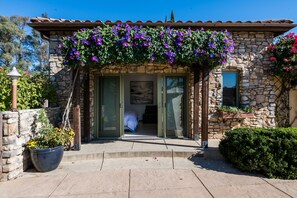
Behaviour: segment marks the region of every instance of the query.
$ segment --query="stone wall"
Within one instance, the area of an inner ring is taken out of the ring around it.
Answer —
[[[273,33],[256,32],[239,32],[237,33],[232,33],[235,44],[235,50],[232,58],[222,69],[218,69],[212,72],[210,79],[210,112],[209,116],[210,120],[209,124],[210,126],[209,132],[211,137],[217,138],[226,130],[242,126],[257,127],[266,127],[270,128],[275,127],[275,104],[276,96],[274,86],[274,77],[269,75],[267,70],[271,63],[269,60],[269,56],[266,51],[266,47],[273,41]],[[244,107],[251,107],[254,112],[255,118],[239,119],[224,121],[218,116],[217,109],[222,103],[222,71],[238,71],[239,75],[239,95],[240,105]]]
[[[242,126],[257,127],[276,127],[276,115],[276,93],[274,77],[270,76],[267,69],[271,63],[266,52],[266,47],[273,42],[274,33],[266,32],[231,32],[235,43],[235,50],[231,59],[227,64],[222,67],[211,72],[210,77],[210,91],[209,95],[210,99],[209,106],[209,138],[220,138],[225,131],[233,128]],[[228,120],[222,120],[218,115],[217,108],[222,105],[222,71],[238,71],[239,75],[239,98],[241,106],[250,107],[254,110],[255,118]],[[90,73],[91,106],[90,104],[91,120],[91,134],[93,134],[94,120],[94,77],[95,73],[101,74],[126,74],[141,73],[145,74],[168,73],[173,73],[179,70],[183,70],[183,68],[175,68],[165,67],[161,65],[131,65],[127,66],[110,66],[106,67],[101,70],[92,70]],[[51,35],[52,42],[50,51],[51,53],[50,60],[54,77],[52,77],[58,88],[59,106],[63,108],[65,106],[67,95],[69,95],[69,87],[70,79],[69,71],[62,69],[61,65],[62,57],[58,57],[56,54],[57,39],[62,35],[69,35],[69,32],[52,32]],[[188,133],[190,138],[193,138],[193,91],[193,74],[187,69],[189,78],[188,85],[190,105],[189,106],[189,129]],[[290,118],[282,116],[281,120],[285,120]],[[289,115],[285,111],[282,115]]]
[[[3,151],[2,162],[2,177],[1,181],[5,181],[13,179],[21,175],[24,170],[28,169],[31,165],[31,161],[30,157],[29,152],[24,146],[26,142],[30,140],[32,136],[38,129],[41,125],[36,120],[38,117],[38,113],[41,109],[32,109],[28,110],[21,110],[18,112],[12,112],[8,111],[2,112],[2,127],[1,131],[3,136],[3,143],[2,147]],[[50,118],[51,123],[56,124],[59,122],[60,116],[60,108],[49,108],[47,109],[49,120]]]

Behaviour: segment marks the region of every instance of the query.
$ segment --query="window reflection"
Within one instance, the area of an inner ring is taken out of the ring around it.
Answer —
[[[230,106],[234,106],[238,107],[238,73],[236,72],[224,72],[222,73],[223,81],[223,105]]]

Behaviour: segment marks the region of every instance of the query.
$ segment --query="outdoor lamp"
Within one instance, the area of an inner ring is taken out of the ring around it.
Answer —
[[[15,66],[14,66],[11,72],[10,72],[6,75],[9,76],[12,78],[12,111],[15,112],[17,111],[17,80],[21,75],[17,70]]]

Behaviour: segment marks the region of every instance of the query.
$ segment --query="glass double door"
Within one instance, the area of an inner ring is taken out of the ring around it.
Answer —
[[[124,94],[129,97],[130,93],[124,93],[124,82],[121,76],[105,76],[96,78],[95,93],[95,120],[94,124],[95,134],[95,138],[108,137],[121,137],[124,133],[124,128],[123,124],[124,116],[124,107],[123,109],[124,100],[129,99],[128,97],[124,98]],[[186,77],[184,76],[159,76],[157,82],[156,81],[158,89],[156,92],[158,95],[157,99],[158,109],[158,136],[163,137],[181,137],[186,136],[187,124],[187,106]]]

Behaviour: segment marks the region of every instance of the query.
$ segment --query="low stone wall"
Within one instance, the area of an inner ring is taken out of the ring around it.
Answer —
[[[31,109],[29,110],[21,110],[18,112],[9,112],[11,111],[2,112],[2,130],[1,130],[3,137],[3,143],[2,147],[3,151],[2,160],[2,177],[1,181],[5,181],[13,179],[21,175],[24,170],[28,169],[31,165],[31,161],[30,157],[29,152],[24,146],[27,141],[29,141],[34,134],[38,129],[41,125],[37,121],[38,116],[40,109]],[[48,108],[47,110],[49,119],[54,125],[58,123],[60,119],[60,108]]]

